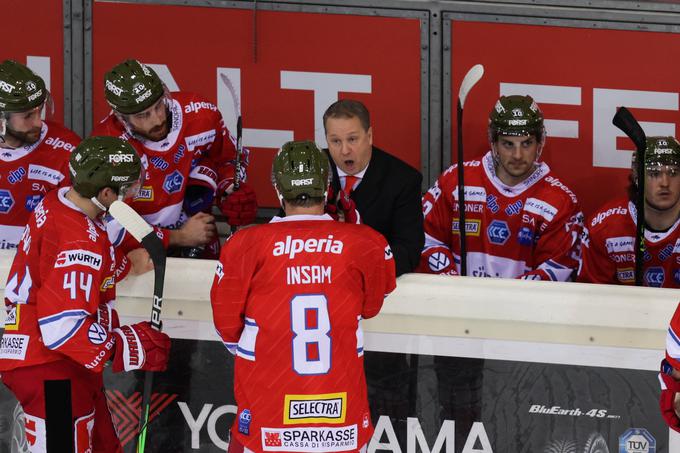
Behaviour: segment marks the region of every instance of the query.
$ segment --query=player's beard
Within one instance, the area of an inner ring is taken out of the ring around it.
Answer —
[[[164,140],[168,135],[170,131],[172,123],[172,114],[170,110],[166,108],[166,118],[164,122],[159,125],[154,127],[146,132],[142,132],[136,131],[136,134],[141,136],[147,139],[152,141],[157,142]]]
[[[20,142],[19,147],[25,145],[31,145],[35,143],[40,139],[42,128],[38,127],[33,128],[28,131],[24,132],[20,132],[7,127],[6,134],[7,135],[12,137]]]
[[[148,138],[154,141],[160,141],[164,140],[167,136],[169,132],[168,122],[167,120],[161,124],[151,129],[147,135],[147,139]]]

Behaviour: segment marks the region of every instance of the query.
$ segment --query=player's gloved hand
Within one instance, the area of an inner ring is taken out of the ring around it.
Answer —
[[[422,252],[420,263],[415,272],[434,274],[449,275],[459,275],[456,269],[454,258],[450,250],[443,246],[434,246],[428,248]]]
[[[331,216],[334,220],[338,221],[340,220],[337,206],[334,204],[326,204],[324,210],[325,213]]]
[[[325,212],[331,216],[335,220],[347,223],[361,224],[361,217],[356,207],[356,204],[344,190],[340,190],[334,202],[335,203],[328,203],[325,207]]]
[[[184,203],[183,204],[184,210],[189,217],[199,212],[205,212],[209,211],[213,203],[215,196],[215,192],[213,188],[205,185],[200,185],[194,184],[188,186],[185,193]]]
[[[103,327],[107,332],[113,332],[113,330],[119,328],[119,318],[116,310],[112,308],[109,304],[105,303],[101,303],[98,308],[97,315],[97,323]]]
[[[167,366],[171,342],[167,334],[153,329],[150,322],[146,321],[135,324],[122,326],[113,332],[116,337],[115,350],[113,356],[113,372],[137,370],[154,371],[164,371]]]
[[[228,188],[220,203],[220,210],[226,218],[227,222],[230,226],[240,226],[250,224],[255,220],[257,213],[257,201],[255,192],[252,187],[245,183],[240,183],[239,190],[233,190],[233,185]]]
[[[676,394],[680,391],[680,382],[673,377],[674,371],[672,367],[665,358],[661,363],[661,369],[659,374],[659,378],[661,386],[660,405],[661,414],[668,426],[675,431],[680,432],[680,419],[676,410],[675,405]]]
[[[329,186],[328,189],[324,211],[327,214],[331,216],[334,220],[339,221],[339,210],[336,204],[336,199],[334,191],[332,186]]]
[[[344,222],[346,223],[361,224],[361,218],[359,213],[356,207],[356,203],[350,197],[344,190],[340,190],[337,197],[336,201],[336,205],[338,208],[338,213],[340,218],[344,219]]]

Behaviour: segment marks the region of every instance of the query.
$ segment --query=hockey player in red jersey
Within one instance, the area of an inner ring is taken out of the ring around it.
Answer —
[[[241,158],[242,166],[241,184],[238,191],[233,191],[235,146],[216,106],[195,94],[180,92],[169,92],[153,69],[135,60],[127,60],[115,66],[105,76],[105,96],[113,110],[93,131],[92,135],[108,135],[120,137],[133,145],[141,157],[146,173],[145,184],[131,204],[150,224],[169,230],[164,236],[166,244],[174,248],[205,246],[202,257],[216,259],[219,254],[219,244],[215,232],[214,219],[209,212],[215,200],[230,224],[236,226],[252,223],[256,215],[257,205],[254,190],[245,182],[245,171],[248,161],[247,150]],[[115,221],[108,226],[112,241],[117,246],[125,239],[124,232]]]
[[[335,222],[323,209],[329,182],[329,158],[311,142],[287,142],[274,158],[272,179],[286,214],[285,218],[275,217],[270,223],[238,231],[224,244],[211,292],[211,299],[215,326],[225,345],[235,356],[234,390],[238,410],[228,452],[264,452],[268,451],[311,452],[365,451],[373,430],[370,418],[363,364],[363,337],[360,321],[378,314],[385,296],[395,288],[395,268],[392,253],[384,237],[368,226]]]
[[[168,336],[151,328],[148,322],[119,327],[114,307],[116,263],[114,251],[102,222],[102,215],[114,200],[133,196],[139,188],[142,169],[139,157],[128,143],[113,137],[93,137],[85,140],[73,151],[70,160],[72,187],[63,187],[48,194],[36,207],[25,230],[10,270],[5,292],[6,320],[0,346],[0,369],[3,383],[13,392],[23,407],[31,452],[46,452],[46,426],[44,380],[71,380],[74,452],[120,452],[121,448],[111,421],[103,391],[102,372],[105,363],[112,357],[114,371],[145,370],[162,370],[166,367],[170,343]]]
[[[579,240],[583,226],[583,216],[575,194],[554,175],[547,164],[539,161],[546,139],[542,112],[530,96],[501,96],[489,116],[489,138],[491,150],[479,159],[465,162],[465,184],[464,193],[467,253],[467,272],[469,276],[561,281],[571,280],[579,265]],[[445,171],[423,197],[423,206],[426,241],[418,270],[422,272],[457,275],[460,271],[460,246],[457,164]]]
[[[644,184],[645,198],[644,213],[645,225],[644,242],[645,246],[642,279],[644,286],[680,288],[680,144],[673,136],[647,137],[645,156],[645,180]],[[582,263],[578,278],[582,282],[635,285],[635,251],[637,216],[634,202],[637,191],[637,183],[632,179],[628,196],[605,203],[586,223],[586,232],[582,244]],[[636,167],[634,155],[632,178]]]
[[[76,134],[51,120],[41,120],[41,114],[46,111],[50,112],[52,106],[50,97],[43,80],[26,66],[11,60],[5,60],[0,65],[0,249],[12,249],[16,248],[31,213],[43,197],[51,190],[69,184],[68,161],[70,153],[81,140]]]
[[[665,357],[661,363],[659,378],[661,387],[660,402],[660,409],[663,417],[668,426],[674,430],[680,433],[680,403],[676,400],[680,391],[680,304],[679,304],[670,322],[666,337],[666,350]]]

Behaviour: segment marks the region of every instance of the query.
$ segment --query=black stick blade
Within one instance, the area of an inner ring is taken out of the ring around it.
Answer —
[[[635,171],[637,178],[637,194],[635,202],[636,210],[636,224],[635,259],[635,282],[636,286],[642,286],[643,260],[645,246],[644,233],[644,227],[645,223],[644,214],[644,201],[645,163],[646,135],[638,122],[629,110],[624,107],[620,107],[613,118],[612,123],[627,135],[635,144],[637,151],[637,161]]]
[[[617,111],[613,118],[612,123],[629,137],[633,142],[638,150],[644,150],[646,147],[646,135],[641,126],[629,110],[625,107],[620,107]]]

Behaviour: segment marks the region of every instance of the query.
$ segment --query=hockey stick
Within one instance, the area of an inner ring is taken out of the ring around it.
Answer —
[[[74,421],[73,417],[72,394],[72,381],[69,379],[62,379],[58,380],[44,380],[43,382],[45,401],[45,413],[46,451],[74,451],[74,444],[73,427]]]
[[[463,143],[463,109],[466,98],[473,86],[480,80],[484,73],[484,67],[480,64],[476,64],[466,74],[460,86],[457,107],[457,146],[458,162],[457,160],[458,190],[459,224],[460,248],[460,275],[467,276],[467,268],[466,257],[467,253],[466,242],[466,226],[465,211],[464,188],[464,166]]]
[[[235,162],[235,172],[234,176],[233,191],[237,191],[239,189],[241,181],[240,174],[242,170],[242,118],[240,114],[237,119],[237,140]],[[234,225],[230,225],[231,234],[233,234],[237,231],[238,227]]]
[[[635,145],[637,150],[636,157],[637,196],[635,201],[636,211],[636,224],[635,263],[635,286],[642,286],[643,254],[644,256],[644,226],[645,222],[644,218],[645,182],[645,163],[646,137],[645,133],[640,125],[629,110],[624,107],[620,107],[613,118],[612,123],[629,137]]]
[[[166,262],[166,252],[162,242],[158,237],[151,226],[136,212],[128,205],[118,200],[113,202],[109,209],[109,213],[147,250],[153,262],[154,268],[154,280],[153,301],[151,315],[151,324],[154,329],[160,331],[162,327],[161,320],[161,313]],[[142,411],[140,418],[138,442],[136,452],[140,453],[144,452],[149,415],[154,372],[146,371],[144,377],[144,387],[141,407]]]
[[[234,109],[234,113],[238,115],[236,127],[237,131],[236,153],[234,165],[235,169],[233,188],[234,191],[238,190],[241,182],[242,160],[242,118],[240,110],[240,101],[235,88],[232,82],[226,74],[220,73],[222,82],[227,88],[231,95]],[[231,234],[234,234],[237,230],[237,226],[230,225]]]

